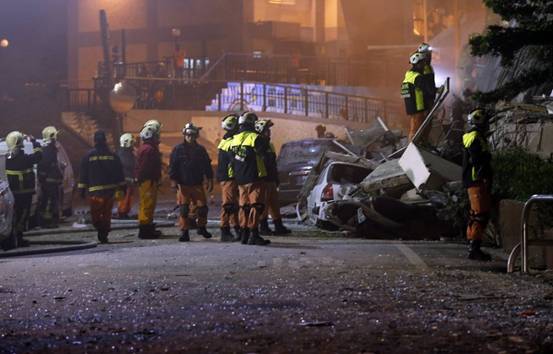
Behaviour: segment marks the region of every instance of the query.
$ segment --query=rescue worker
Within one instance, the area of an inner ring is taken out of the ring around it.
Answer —
[[[184,138],[184,142],[176,146],[173,150],[170,157],[169,174],[172,184],[175,189],[178,185],[182,198],[182,203],[180,206],[180,217],[181,235],[179,239],[180,242],[186,242],[190,241],[188,220],[189,216],[189,207],[192,202],[197,208],[197,233],[205,238],[210,238],[213,236],[206,230],[208,210],[206,194],[203,186],[204,178],[207,180],[207,192],[213,191],[213,173],[209,156],[205,148],[197,142],[199,135],[200,127],[196,127],[191,123],[187,123],[182,131]]]
[[[125,195],[118,204],[118,217],[122,219],[129,219],[129,213],[132,207],[132,198],[135,188],[135,180],[134,175],[136,164],[136,158],[134,152],[134,147],[135,143],[133,135],[130,133],[123,133],[120,138],[120,146],[117,152],[117,154],[122,163],[126,186],[126,190]]]
[[[263,184],[261,179],[267,175],[266,168],[264,162],[263,155],[268,147],[268,143],[266,139],[259,135],[255,130],[255,123],[257,120],[257,115],[252,112],[245,112],[239,118],[239,130],[237,134],[233,136],[231,144],[231,150],[233,154],[232,168],[239,190],[239,219],[241,230],[241,241],[243,244],[258,245],[266,245],[271,242],[262,238],[259,234],[258,226],[260,218],[264,210],[263,197]]]
[[[161,236],[161,232],[156,230],[156,226],[153,222],[154,214],[157,201],[157,195],[160,179],[161,181],[161,155],[159,149],[159,143],[160,131],[153,125],[147,125],[141,130],[140,135],[142,143],[137,152],[135,175],[138,184],[139,196],[139,215],[138,213],[139,229],[138,238],[145,239],[154,239]]]
[[[38,165],[38,179],[40,186],[40,192],[37,210],[39,225],[44,228],[53,228],[58,227],[59,219],[59,204],[61,189],[63,182],[63,169],[58,160],[57,138],[58,132],[56,128],[52,126],[48,126],[43,129],[42,133],[43,141],[42,158]]]
[[[467,231],[467,238],[469,242],[469,248],[468,259],[487,261],[491,260],[491,256],[480,249],[483,235],[490,217],[491,203],[491,186],[492,180],[491,155],[487,141],[486,135],[488,131],[488,117],[485,111],[481,109],[475,109],[468,116],[468,121],[469,131],[463,135],[463,144],[464,148],[463,161],[463,184],[467,189],[470,205],[469,217]]]
[[[78,187],[82,198],[86,198],[87,192],[93,226],[97,231],[97,236],[100,243],[107,243],[109,233],[111,229],[111,219],[114,200],[122,198],[124,193],[125,184],[122,164],[118,156],[111,151],[107,145],[106,136],[103,131],[96,131],[94,135],[94,141],[95,147],[86,154],[81,161]]]
[[[221,242],[240,241],[240,225],[238,221],[238,187],[232,169],[232,153],[230,149],[233,137],[238,132],[238,122],[239,116],[236,114],[230,114],[222,118],[221,127],[225,130],[225,134],[220,142],[218,146],[218,162],[216,176],[221,188],[221,194],[222,204],[220,221],[221,235]],[[230,229],[232,226],[235,230],[237,235],[233,235]]]
[[[18,131],[11,131],[6,138],[6,144],[8,148],[8,154],[6,158],[6,173],[9,185],[15,199],[14,207],[15,211],[15,216],[14,229],[16,237],[14,247],[22,246],[23,247],[29,246],[29,242],[23,239],[23,231],[26,230],[31,208],[33,194],[35,193],[35,175],[33,166],[41,161],[42,154],[42,150],[39,143],[32,137],[27,137]],[[25,154],[24,149],[24,140],[27,139],[32,143],[33,149],[32,154]]]
[[[143,128],[149,127],[153,128],[153,130],[157,136],[158,142],[160,138],[160,134],[162,125],[159,121],[154,119],[149,119],[143,126]]]
[[[259,230],[261,235],[283,235],[290,234],[291,230],[287,229],[282,222],[282,217],[280,213],[280,206],[278,196],[278,188],[279,182],[276,158],[277,158],[274,146],[270,141],[271,133],[270,129],[273,125],[272,120],[259,120],[255,122],[255,130],[268,141],[267,149],[263,155],[265,166],[266,166],[267,174],[263,181],[264,187],[264,199],[265,209],[261,217]],[[273,221],[274,231],[269,228],[268,219],[269,213]]]
[[[424,55],[415,51],[410,57],[411,69],[407,71],[401,88],[401,95],[404,99],[406,112],[410,119],[409,125],[410,124],[408,137],[409,143],[417,131],[424,121],[426,108],[424,98],[424,81],[422,73],[424,69]]]
[[[434,70],[431,63],[432,59],[432,49],[429,44],[423,43],[418,47],[417,52],[424,55],[424,67],[422,73],[424,90],[423,88],[425,106],[426,110],[425,115],[427,115],[434,105],[434,102],[436,98],[437,89],[436,87]]]

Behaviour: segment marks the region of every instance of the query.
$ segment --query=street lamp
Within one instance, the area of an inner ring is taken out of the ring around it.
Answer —
[[[3,37],[0,41],[0,47],[5,48],[7,48],[8,47],[10,43],[9,43],[8,39],[4,38]]]

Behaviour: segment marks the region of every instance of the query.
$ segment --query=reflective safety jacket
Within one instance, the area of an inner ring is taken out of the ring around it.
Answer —
[[[95,149],[90,150],[88,154],[81,160],[79,181],[78,186],[79,189],[86,189],[92,195],[112,195],[117,189],[121,189],[125,187],[125,183],[122,165],[118,156],[111,152],[106,145],[96,145]]]
[[[436,97],[436,92],[437,92],[435,80],[435,74],[432,65],[425,65],[424,70],[422,75],[423,79],[423,91],[425,107],[427,109],[431,109],[434,104]]]
[[[35,193],[36,187],[36,181],[34,169],[34,165],[38,163],[42,157],[42,150],[39,143],[33,140],[33,153],[28,155],[21,150],[16,154],[8,154],[6,161],[6,173],[11,191],[14,195],[23,194],[31,194]]]
[[[401,91],[401,95],[404,99],[406,111],[407,114],[410,115],[426,110],[424,98],[424,80],[422,74],[414,70],[410,70],[406,72],[404,80],[402,84]]]
[[[174,181],[181,185],[188,186],[195,186],[202,185],[204,178],[211,179],[213,178],[213,173],[209,156],[205,148],[201,145],[197,143],[189,143],[185,142],[176,146],[171,153],[170,158],[169,173],[169,177]]]
[[[38,165],[38,179],[41,184],[47,183],[58,184],[63,184],[63,172],[58,160],[58,150],[55,141],[52,141],[42,149],[42,158]]]
[[[492,174],[493,176],[491,165],[491,155],[487,141],[478,130],[472,130],[463,135],[463,144],[464,148],[463,161],[463,184],[465,188],[468,188],[485,179],[491,182]]]
[[[267,148],[268,144],[267,140],[262,137],[257,133],[249,129],[245,129],[233,136],[230,148],[231,148],[233,156],[232,167],[236,181],[240,185],[252,183],[258,181],[267,176],[266,166],[265,165],[263,155]]]
[[[223,138],[220,142],[218,146],[218,155],[217,168],[216,175],[217,181],[221,182],[230,180],[234,179],[234,173],[232,169],[232,161],[233,157],[231,149],[231,145],[234,134],[227,132]]]

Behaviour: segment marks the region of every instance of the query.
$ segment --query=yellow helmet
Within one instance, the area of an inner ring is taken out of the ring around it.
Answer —
[[[23,146],[24,136],[21,132],[17,131],[12,131],[7,135],[6,140],[6,144],[10,152],[13,151],[18,148],[22,148]]]
[[[49,142],[52,140],[56,140],[57,139],[58,131],[54,126],[46,126],[42,131],[42,135],[44,142],[48,143]]]
[[[134,144],[134,138],[132,134],[130,133],[125,133],[121,135],[120,140],[120,147],[125,148],[129,148],[133,146]]]

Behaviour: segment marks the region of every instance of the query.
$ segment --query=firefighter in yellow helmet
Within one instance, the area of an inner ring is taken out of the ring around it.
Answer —
[[[117,154],[121,161],[125,178],[126,188],[125,196],[118,202],[118,216],[122,219],[128,219],[132,204],[132,199],[135,188],[135,183],[134,172],[136,164],[136,159],[134,151],[135,141],[133,135],[130,133],[123,133],[120,138],[120,145]]]
[[[32,137],[25,137],[20,131],[11,131],[6,138],[6,144],[8,148],[8,154],[6,160],[6,172],[10,188],[15,198],[15,216],[14,231],[16,236],[14,245],[10,245],[7,248],[29,245],[28,241],[23,239],[23,232],[26,230],[32,201],[32,197],[35,192],[35,180],[34,165],[40,162],[42,155],[42,150],[39,143]],[[33,150],[31,154],[26,154],[24,150],[24,142],[27,138],[33,145]]]
[[[100,243],[107,243],[109,233],[111,229],[111,213],[115,199],[122,197],[126,186],[125,184],[122,165],[118,156],[111,152],[107,144],[105,132],[101,131],[95,131],[94,138],[95,147],[88,152],[81,160],[79,182],[78,187],[80,190],[80,195],[84,199],[88,193],[88,199],[91,213],[92,223],[97,231],[97,236]]]
[[[221,234],[221,241],[225,242],[236,241],[240,241],[240,225],[238,221],[238,187],[232,169],[232,158],[231,145],[233,137],[238,132],[238,122],[239,116],[233,113],[223,117],[221,124],[222,129],[225,130],[225,134],[220,142],[218,146],[218,161],[216,174],[217,180],[220,184],[221,188],[221,202],[222,202],[220,222]],[[236,235],[232,235],[231,228],[232,226],[236,232]]]
[[[467,238],[469,242],[469,249],[468,258],[476,260],[487,261],[491,260],[491,256],[480,249],[483,235],[490,217],[491,205],[491,186],[493,174],[491,163],[491,155],[488,144],[486,135],[489,127],[488,122],[488,114],[482,109],[475,109],[468,116],[468,132],[463,135],[463,145],[464,149],[463,160],[463,182],[468,194],[470,205],[469,217],[467,231]]]
[[[265,209],[261,217],[259,230],[261,235],[285,235],[292,232],[283,225],[278,196],[278,188],[279,182],[275,148],[271,142],[270,144],[272,120],[258,120],[255,124],[255,130],[269,142],[267,149],[263,155],[264,160],[267,171],[267,175],[264,179],[264,199]],[[269,213],[273,221],[274,230],[269,229],[268,218]]]
[[[63,174],[65,166],[62,165],[58,159],[58,153],[57,142],[58,130],[52,126],[48,126],[43,129],[42,133],[43,141],[42,158],[38,165],[38,179],[40,186],[40,192],[37,212],[39,225],[45,228],[54,228],[58,226],[59,220],[59,203],[63,181]]]
[[[408,140],[411,141],[413,137],[425,119],[425,113],[427,109],[424,98],[424,90],[425,90],[423,74],[425,64],[424,60],[425,56],[421,53],[416,52],[411,55],[409,60],[412,67],[406,72],[404,80],[401,87],[401,95],[404,100],[406,112],[409,117],[409,127]]]
[[[263,179],[267,174],[263,156],[268,147],[268,141],[255,131],[255,121],[257,121],[257,115],[252,112],[245,112],[239,118],[239,132],[233,138],[231,145],[231,150],[233,154],[232,166],[234,175],[239,189],[239,220],[241,228],[241,240],[243,244],[258,245],[266,245],[271,242],[260,237],[258,228],[260,218],[265,208],[263,194]]]
[[[181,235],[178,241],[185,242],[190,241],[189,228],[189,207],[192,203],[197,209],[197,233],[205,238],[210,238],[213,236],[206,230],[208,210],[206,194],[203,185],[205,180],[207,183],[207,191],[211,192],[213,188],[213,173],[209,156],[205,148],[197,142],[201,128],[195,126],[191,123],[187,123],[183,129],[184,141],[173,149],[170,157],[169,176],[174,187],[179,186],[179,190],[182,196],[180,207],[180,219]]]

